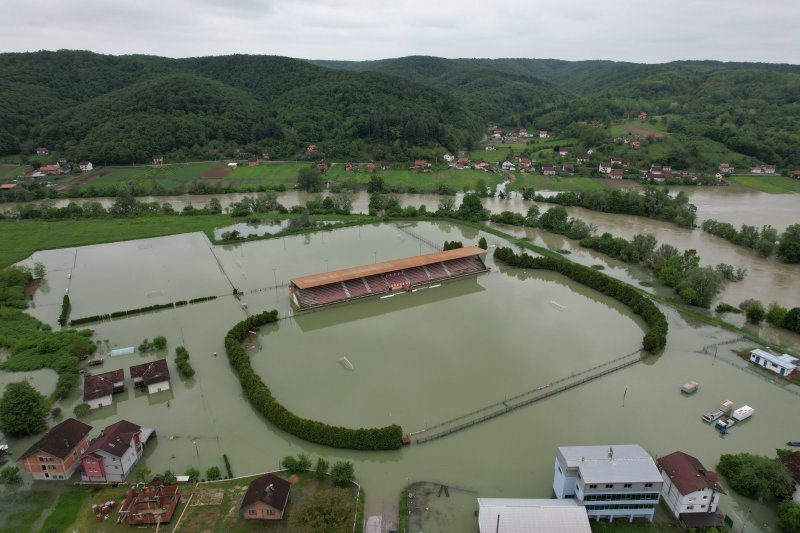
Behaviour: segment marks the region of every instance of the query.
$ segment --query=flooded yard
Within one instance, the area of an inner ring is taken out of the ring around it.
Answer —
[[[302,451],[331,461],[350,460],[367,493],[366,516],[397,507],[399,492],[411,481],[431,481],[469,489],[484,497],[550,498],[555,447],[562,445],[639,443],[656,457],[679,449],[695,455],[709,468],[714,468],[721,453],[749,452],[773,455],[800,425],[796,394],[743,370],[730,349],[743,347],[737,343],[720,347],[716,358],[699,351],[705,346],[737,337],[732,333],[688,322],[668,308],[670,331],[664,354],[441,440],[388,452],[353,452],[312,445],[275,429],[252,410],[228,364],[223,345],[225,332],[249,313],[276,308],[285,319],[262,330],[249,349],[254,367],[279,400],[298,414],[352,427],[399,423],[409,433],[634,351],[641,345],[642,326],[625,306],[555,274],[522,271],[495,264],[488,253],[489,274],[387,299],[371,300],[292,317],[285,285],[292,277],[431,252],[431,244],[453,239],[475,244],[480,235],[472,229],[445,223],[415,223],[411,229],[381,224],[227,246],[212,246],[201,233],[36,253],[32,259],[46,264],[49,282],[35,296],[32,314],[55,327],[62,295],[68,287],[75,317],[211,295],[217,300],[92,324],[106,371],[125,368],[127,391],[114,397],[114,406],[96,409],[85,420],[95,431],[122,418],[156,430],[158,436],[147,444],[145,458],[151,470],[223,467],[222,454],[228,454],[235,476],[276,469],[282,457]],[[150,396],[132,389],[128,366],[166,356],[173,379],[171,390]],[[726,399],[755,407],[755,416],[723,437],[699,419],[702,414]],[[439,532],[463,532],[474,523],[475,498],[451,493],[458,505],[440,520],[431,515]],[[732,494],[723,498],[723,510],[743,516],[752,507],[751,524],[773,523],[771,509]],[[134,346],[157,335],[167,336],[167,350],[110,357],[111,349]],[[197,375],[189,380],[180,377],[174,365],[174,347],[186,346]],[[623,265],[612,265],[608,272],[634,282],[643,275]],[[680,394],[679,386],[691,379],[700,383],[700,390],[690,398]],[[80,401],[80,388],[60,406],[67,415]],[[34,438],[11,440],[13,449],[21,454]],[[338,362],[344,356],[353,364],[350,371]],[[504,243],[495,236],[487,236],[490,245]],[[44,374],[35,382],[46,389]],[[234,299],[232,286],[244,294]]]

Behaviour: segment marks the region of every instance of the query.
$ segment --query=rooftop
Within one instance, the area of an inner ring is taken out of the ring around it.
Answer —
[[[100,450],[117,457],[122,457],[128,449],[135,434],[139,434],[142,429],[139,425],[133,423],[126,420],[122,420],[105,428],[98,437],[91,441],[90,445],[86,452],[88,454]]]
[[[283,511],[286,504],[291,486],[288,481],[273,474],[265,474],[251,482],[243,498],[240,508],[244,508],[256,502],[262,502],[276,509]]]
[[[594,446],[573,446],[559,447],[558,452],[566,461],[567,468],[578,468],[583,478],[586,483],[634,483],[663,482],[661,476],[652,457],[639,445],[598,445]]]
[[[124,370],[120,369],[112,371],[84,377],[84,387],[83,400],[87,401],[111,395],[114,391],[114,384],[124,381]]]
[[[776,365],[789,369],[794,369],[798,367],[799,359],[787,354],[780,355],[770,350],[755,349],[750,352],[753,355],[759,356]]]
[[[445,261],[485,254],[487,250],[477,247],[466,247],[445,251],[376,263],[291,279],[292,283],[300,289],[305,289],[373,275],[382,274]]]
[[[169,380],[170,376],[167,364],[166,359],[159,359],[159,360],[132,366],[130,368],[130,373],[132,378],[141,378],[145,385]]]
[[[677,451],[658,459],[657,463],[684,496],[693,492],[708,489],[725,494],[718,482],[718,475],[712,471],[707,471],[697,458],[680,451]]]
[[[481,533],[494,533],[498,531],[505,533],[590,533],[591,530],[585,508],[572,499],[508,499],[478,498],[479,509],[479,529]]]
[[[41,451],[56,457],[63,459],[73,450],[89,432],[93,428],[90,426],[73,418],[69,418],[50,429],[46,434],[29,448],[20,458],[22,459],[38,451]]]

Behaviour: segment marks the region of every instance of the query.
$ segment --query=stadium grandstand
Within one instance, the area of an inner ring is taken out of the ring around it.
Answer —
[[[488,270],[479,255],[487,253],[480,247],[467,247],[355,267],[291,279],[289,290],[291,302],[294,308],[301,311],[347,302],[359,299],[385,295],[394,291],[410,291],[417,287],[479,274]]]

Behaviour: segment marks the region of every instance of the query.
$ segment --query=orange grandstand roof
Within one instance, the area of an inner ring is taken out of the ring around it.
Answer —
[[[326,285],[372,275],[382,274],[415,267],[474,256],[487,252],[480,247],[465,247],[444,251],[365,265],[291,279],[292,284],[302,289]]]

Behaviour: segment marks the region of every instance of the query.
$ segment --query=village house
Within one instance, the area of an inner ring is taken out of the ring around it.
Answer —
[[[456,159],[454,155],[450,153],[446,153],[443,157],[443,160],[449,163],[454,161]]]
[[[8,190],[12,189],[16,187],[16,184],[14,183],[4,183],[0,184],[0,190]]]
[[[527,137],[529,136],[528,132],[526,128],[520,128],[519,132],[519,136],[523,137]]]
[[[49,155],[49,149],[45,147],[37,147],[36,150],[36,154],[40,156],[45,155]]]
[[[484,149],[486,151],[496,151],[497,149],[497,147],[495,145],[491,144],[487,145],[486,145]]]
[[[309,144],[306,149],[305,154],[307,157],[311,157],[315,156],[318,152],[318,149],[316,144]]]
[[[93,170],[93,164],[89,161],[80,161],[79,164],[79,168],[81,172],[88,172]]]
[[[574,165],[570,164],[564,164],[562,167],[562,172],[567,173],[571,175],[574,174]]]
[[[253,167],[259,166],[260,162],[259,158],[257,157],[253,157],[248,159],[248,166]]]
[[[20,457],[25,471],[31,473],[35,480],[65,480],[71,477],[80,464],[80,457],[88,447],[87,436],[92,427],[73,418],[69,418],[52,428]]]
[[[517,169],[516,168],[513,162],[506,160],[501,163],[501,167],[503,170],[510,171],[514,171]]]
[[[470,166],[470,161],[468,157],[459,157],[455,165],[456,170],[457,169],[468,169]]]
[[[585,508],[572,499],[520,499],[478,498],[478,519],[479,533],[527,533],[531,532],[548,533],[591,533],[591,528]]]
[[[69,167],[62,167],[58,162],[54,162],[46,165],[42,165],[39,169],[39,172],[43,175],[60,175],[65,174],[69,172]]]
[[[151,164],[154,165],[163,165],[164,163],[164,156],[160,154],[156,154],[158,155],[154,155],[151,159]]]
[[[634,149],[639,149],[641,145],[641,142],[638,140],[634,139],[629,141],[629,146]]]
[[[142,457],[145,443],[154,434],[154,430],[149,428],[142,428],[138,425],[126,420],[121,420],[107,427],[101,431],[99,436],[89,442],[89,447],[81,458],[81,482],[123,482]]]
[[[754,174],[774,174],[776,170],[776,165],[767,165],[759,164],[757,165],[752,165],[750,168],[750,172]]]
[[[170,522],[181,499],[181,489],[177,486],[165,486],[161,485],[151,486],[144,486],[134,485],[129,489],[125,499],[121,505],[118,516],[120,520],[125,520],[130,526],[153,526]]]
[[[622,169],[612,169],[609,175],[610,179],[623,179],[624,175],[624,170]]]
[[[116,370],[95,375],[87,375],[84,379],[84,384],[83,401],[88,404],[90,409],[94,409],[105,406],[110,406],[113,402],[113,394],[125,391],[124,380],[124,369]]]
[[[269,149],[263,149],[261,153],[261,158],[264,160],[269,160],[270,156],[270,152]]]
[[[541,138],[549,138],[550,136],[550,132],[547,130],[540,130],[538,135],[540,139]]]
[[[316,164],[316,168],[319,172],[323,173],[327,172],[330,168],[331,164],[330,163],[323,160],[322,160]]]
[[[542,167],[542,175],[555,175],[556,173],[555,165],[551,164],[543,164]]]
[[[800,170],[796,170],[792,172],[791,177],[795,179],[800,179]]]
[[[558,447],[554,468],[553,491],[558,499],[572,499],[586,508],[588,518],[598,520],[623,518],[632,521],[636,518],[643,518],[651,521],[660,498],[664,481],[652,458],[641,446],[634,445],[598,446],[566,446]]]
[[[520,157],[519,160],[518,165],[521,171],[522,170],[526,170],[530,169],[532,165],[532,161],[530,158],[524,157]]]
[[[662,497],[667,506],[685,528],[715,527],[722,524],[722,517],[716,513],[717,507],[721,494],[726,494],[718,482],[718,477],[715,472],[707,470],[697,458],[680,451],[677,451],[658,459],[657,463],[663,480]]]
[[[391,167],[390,163],[387,161],[381,161],[380,165],[380,169],[383,170],[389,170]]]
[[[429,172],[431,167],[430,163],[426,160],[415,160],[413,165],[412,170],[419,172]]]
[[[354,163],[350,162],[346,162],[348,163],[345,163],[345,170],[346,172],[350,172],[355,170],[355,166]]]
[[[369,172],[371,173],[375,171],[375,162],[372,160],[370,160],[366,162],[366,166],[367,172]]]
[[[576,159],[577,164],[578,163],[588,163],[590,158],[589,159],[589,154],[585,153],[582,154],[579,154]]]
[[[638,119],[644,121],[648,119],[648,113],[647,113],[643,111],[638,114]]]
[[[170,375],[167,364],[166,359],[160,359],[147,363],[131,366],[129,370],[130,374],[133,379],[134,387],[139,388],[146,388],[149,394],[165,391],[170,389]]]
[[[719,165],[719,172],[725,174],[729,174],[733,173],[735,169],[732,165],[725,163],[723,163]]]
[[[618,166],[624,166],[624,161],[622,158],[616,157],[612,157],[610,161],[613,167],[614,165]]]
[[[661,177],[662,175],[662,169],[661,165],[653,164],[652,163],[649,171],[649,175],[652,177]]]
[[[790,376],[800,365],[800,360],[788,354],[779,354],[767,348],[768,349],[755,349],[750,352],[749,361],[760,367],[773,372],[781,376],[786,377]]]
[[[559,147],[558,151],[560,156],[562,156],[563,157],[568,155],[569,153],[569,149],[566,147]]]
[[[242,500],[240,507],[244,519],[277,520],[282,520],[288,500],[291,486],[288,481],[273,474],[265,474],[251,482]]]
[[[599,164],[598,171],[602,174],[610,174],[612,169],[612,164],[609,162],[602,162]]]

